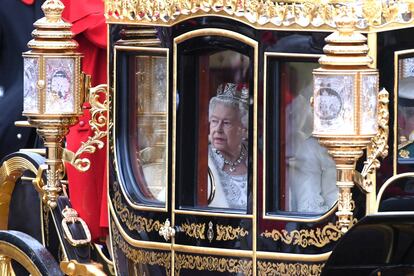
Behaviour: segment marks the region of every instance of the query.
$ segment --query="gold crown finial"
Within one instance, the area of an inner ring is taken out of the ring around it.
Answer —
[[[43,3],[41,7],[45,15],[46,19],[50,22],[58,22],[61,18],[62,13],[65,7],[61,1],[59,0],[48,0],[44,3]]]
[[[343,16],[336,20],[335,23],[337,27],[337,29],[341,34],[342,35],[351,35],[356,29],[355,27],[356,23],[355,19],[348,16]]]

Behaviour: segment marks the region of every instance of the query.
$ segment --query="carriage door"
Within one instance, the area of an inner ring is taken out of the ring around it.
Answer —
[[[173,65],[175,78],[173,85],[174,92],[173,129],[173,141],[172,212],[172,224],[177,232],[172,240],[174,269],[175,275],[194,275],[199,272],[203,275],[251,274],[253,267],[252,255],[254,230],[255,199],[255,170],[254,149],[257,142],[253,134],[256,129],[254,121],[255,102],[257,85],[257,43],[249,38],[234,32],[220,29],[201,29],[182,34],[174,39],[174,51]]]

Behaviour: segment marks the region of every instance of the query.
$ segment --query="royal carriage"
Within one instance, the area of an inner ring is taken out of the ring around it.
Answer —
[[[70,25],[59,20],[57,0],[49,0],[44,3],[46,16],[36,27],[30,51],[24,55],[26,72],[32,72],[26,80],[24,113],[29,121],[19,125],[36,127],[48,150],[24,150],[5,157],[0,168],[1,231],[0,236],[0,271],[7,276],[24,270],[33,275],[86,275],[91,274],[144,275],[332,275],[407,274],[413,271],[413,193],[412,176],[414,128],[410,126],[414,84],[413,2],[409,1],[305,1],[161,0],[155,1],[105,0],[105,12],[108,28],[108,83],[94,88],[88,87],[88,80],[80,72],[81,59],[70,40]],[[105,255],[98,246],[91,245],[87,226],[71,206],[61,187],[69,184],[64,175],[65,165],[87,170],[90,164],[86,156],[102,145],[101,139],[108,140],[108,198],[110,254]],[[211,105],[212,98],[234,98],[243,109],[241,144],[243,148],[234,160],[228,160],[220,146],[225,139],[213,137],[213,122],[221,126],[221,134],[232,128],[231,120],[219,116]],[[31,184],[38,195],[38,203],[28,214],[37,221],[38,233],[30,236],[7,226],[14,214],[12,201],[18,186]],[[91,101],[95,135],[75,154],[61,146],[68,129],[80,117],[82,101]],[[69,76],[67,95],[57,94],[52,82]],[[212,162],[222,162],[215,170]]]

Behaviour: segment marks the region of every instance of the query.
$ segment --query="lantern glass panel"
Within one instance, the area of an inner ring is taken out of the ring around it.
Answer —
[[[38,89],[37,84],[39,73],[39,62],[38,58],[24,58],[24,74],[23,78],[24,84],[24,108],[23,113],[39,113],[39,93]]]
[[[355,82],[355,76],[351,75],[317,74],[316,72],[314,79],[315,84],[314,89],[314,134],[331,135],[351,135],[355,134],[355,125],[354,104],[355,100],[354,96]]]
[[[375,135],[377,131],[378,124],[377,123],[377,100],[378,82],[378,78],[376,74],[362,74],[361,79],[361,93],[360,97],[361,107],[361,121],[360,128],[361,134],[366,135]]]
[[[47,58],[45,63],[47,80],[45,113],[50,114],[56,114],[75,113],[75,59],[67,58]]]

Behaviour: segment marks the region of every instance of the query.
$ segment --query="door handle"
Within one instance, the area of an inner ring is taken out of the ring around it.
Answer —
[[[176,230],[172,227],[171,226],[169,219],[167,218],[163,225],[160,227],[159,234],[160,236],[164,237],[164,238],[167,242],[170,238],[175,236]]]

